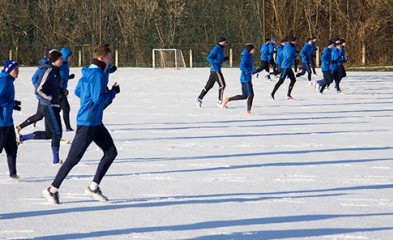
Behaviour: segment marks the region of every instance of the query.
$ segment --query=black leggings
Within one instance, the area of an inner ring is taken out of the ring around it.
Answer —
[[[202,100],[209,90],[214,86],[215,82],[217,82],[219,86],[218,95],[218,100],[221,101],[223,100],[223,96],[226,85],[225,80],[221,72],[211,72],[207,83],[203,90],[201,92],[198,98],[201,100]]]
[[[45,119],[45,131],[38,131],[34,132],[34,139],[39,139],[43,140],[48,139],[52,139],[51,146],[54,147],[58,147],[60,146],[60,142],[62,135],[62,129],[60,117],[60,108],[56,107],[53,107],[49,105],[41,105],[41,113],[44,115]]]
[[[116,157],[117,155],[117,150],[115,146],[112,138],[108,131],[103,124],[98,126],[77,126],[76,134],[72,142],[72,144],[67,157],[65,161],[60,168],[52,184],[53,187],[59,188],[63,181],[74,166],[78,164],[81,159],[89,146],[93,141],[102,149],[104,154],[99,163],[93,180],[95,183],[99,184],[103,178]]]
[[[35,123],[43,119],[44,117],[42,113],[41,112],[41,105],[39,101],[38,102],[37,109],[36,113],[28,118],[23,122],[19,125],[21,129],[25,128],[27,126]]]
[[[294,74],[291,68],[285,68],[283,69],[282,70],[281,75],[279,80],[276,84],[271,94],[271,95],[273,98],[275,94],[278,89],[283,83],[286,77],[288,77],[290,80],[290,82],[288,90],[287,96],[290,96],[293,88],[296,81],[295,75]]]
[[[17,173],[16,168],[16,163],[17,149],[18,149],[16,141],[16,137],[15,132],[13,124],[12,126],[2,127],[0,127],[0,154],[4,148],[7,156],[8,167],[10,176],[11,175],[13,175]]]
[[[237,95],[229,98],[229,101],[242,100],[247,99],[247,111],[249,112],[251,111],[254,95],[253,86],[251,82],[243,82],[241,83],[242,87],[242,95]]]

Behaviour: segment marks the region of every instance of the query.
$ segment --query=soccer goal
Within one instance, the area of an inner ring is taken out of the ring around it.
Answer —
[[[186,66],[184,58],[181,50],[177,49],[153,49],[152,54],[152,64],[153,68],[176,68],[174,69],[186,68]]]

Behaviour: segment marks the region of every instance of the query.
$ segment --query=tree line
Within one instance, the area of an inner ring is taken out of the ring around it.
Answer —
[[[393,0],[212,0],[91,0],[0,0],[0,54],[3,59],[8,59],[10,49],[21,63],[28,66],[35,65],[42,56],[44,47],[56,48],[69,47],[76,53],[81,51],[84,64],[88,64],[93,49],[101,42],[110,44],[119,51],[119,66],[151,66],[152,48],[174,48],[181,49],[186,58],[190,49],[193,49],[194,66],[205,66],[207,55],[215,43],[218,36],[225,36],[229,41],[228,48],[233,49],[234,64],[238,63],[245,43],[252,42],[259,48],[265,37],[274,37],[280,40],[289,35],[295,35],[298,39],[299,50],[308,37],[315,36],[319,39],[318,46],[322,50],[328,39],[338,36],[347,40],[348,65],[361,65],[364,53],[367,65],[392,65],[393,15]],[[71,65],[77,65],[76,61]]]

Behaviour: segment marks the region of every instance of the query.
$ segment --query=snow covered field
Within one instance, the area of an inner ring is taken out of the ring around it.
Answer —
[[[122,86],[120,93],[105,113],[104,122],[114,138],[119,154],[100,186],[111,201],[105,205],[83,196],[84,190],[90,183],[102,153],[96,145],[91,145],[81,162],[71,172],[60,189],[60,206],[48,205],[40,192],[51,184],[58,167],[51,165],[50,141],[31,141],[23,143],[19,148],[17,167],[21,180],[17,181],[8,178],[5,154],[0,155],[0,239],[264,239],[311,239],[360,240],[393,239],[393,93],[393,73],[348,72],[348,76],[342,83],[343,94],[337,95],[332,89],[321,96],[302,78],[296,83],[292,96],[298,100],[290,101],[285,99],[288,81],[277,92],[275,102],[267,99],[275,83],[262,79],[253,79],[255,95],[252,116],[246,115],[246,101],[229,102],[227,110],[216,107],[217,85],[206,96],[201,109],[196,108],[194,101],[209,76],[209,69],[161,70],[130,68],[120,69],[110,76],[110,86],[116,81]],[[36,68],[21,68],[20,76],[16,81],[16,99],[22,100],[22,111],[13,113],[16,125],[35,112],[36,104],[30,79]],[[223,69],[227,84],[225,96],[240,94],[239,69]],[[69,97],[72,107],[71,115],[73,128],[79,101],[73,94]],[[75,68],[70,70],[77,78],[69,83],[72,94],[81,70]],[[61,155],[64,160],[71,145],[61,145]],[[66,139],[72,139],[74,133],[64,132]],[[23,129],[23,133],[34,131],[33,126]],[[44,129],[42,120],[35,129]]]

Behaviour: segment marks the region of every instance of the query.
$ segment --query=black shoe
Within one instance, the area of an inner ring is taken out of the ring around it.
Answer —
[[[54,193],[51,193],[49,190],[51,189],[49,188],[42,190],[42,193],[46,200],[51,204],[60,204],[59,199],[59,194],[58,192]]]
[[[70,132],[74,131],[74,129],[70,127],[71,128],[67,128],[66,131],[66,132]]]
[[[13,179],[19,179],[19,176],[16,174],[10,174],[9,177]]]
[[[87,187],[86,191],[85,189],[85,195],[90,197],[101,202],[107,202],[108,200],[108,198],[102,194],[102,192],[99,187],[95,190],[91,190],[90,187]]]

